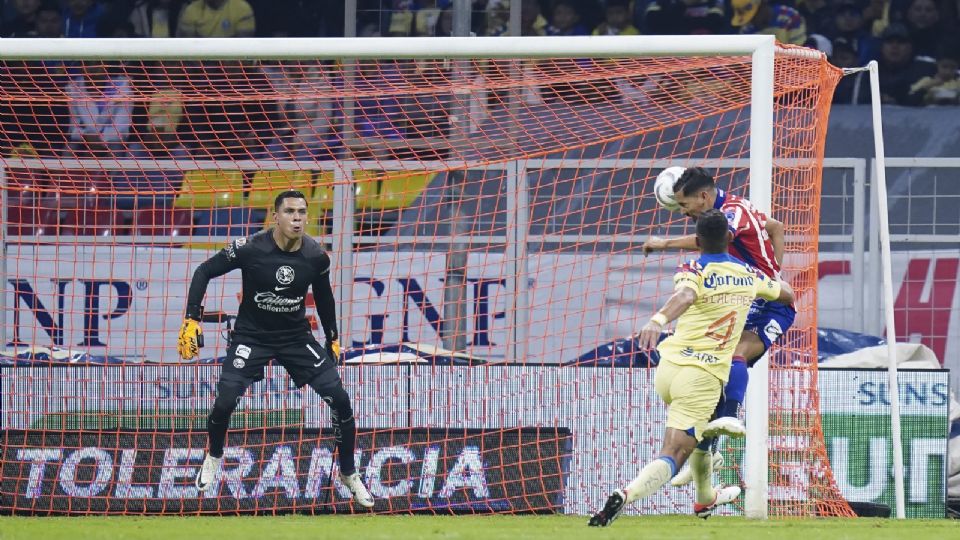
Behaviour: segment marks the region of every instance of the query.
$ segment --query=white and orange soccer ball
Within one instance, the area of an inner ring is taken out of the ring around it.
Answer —
[[[674,194],[674,186],[677,181],[684,172],[686,167],[673,166],[665,169],[658,174],[654,187],[654,194],[657,201],[662,208],[674,212],[679,211],[680,207],[677,203]]]

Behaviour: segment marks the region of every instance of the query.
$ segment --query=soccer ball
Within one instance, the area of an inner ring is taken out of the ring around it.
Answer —
[[[676,202],[673,189],[676,182],[685,171],[685,167],[676,166],[665,168],[657,177],[654,188],[654,194],[657,201],[664,209],[674,212],[679,211],[680,207]]]

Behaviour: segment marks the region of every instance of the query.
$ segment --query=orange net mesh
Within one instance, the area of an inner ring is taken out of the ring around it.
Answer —
[[[749,57],[623,59],[190,62],[5,62],[0,70],[0,138],[5,236],[2,412],[1,511],[19,513],[317,513],[353,510],[337,477],[327,408],[310,390],[297,389],[278,365],[248,391],[232,419],[223,468],[212,491],[201,495],[192,484],[206,445],[205,423],[225,352],[224,330],[239,306],[240,273],[213,280],[206,294],[206,345],[197,364],[182,363],[175,353],[191,272],[229,239],[271,227],[273,196],[288,188],[300,189],[309,198],[309,233],[330,248],[344,353],[341,375],[359,421],[357,463],[382,512],[591,512],[610,488],[624,484],[659,450],[666,410],[653,391],[651,362],[630,337],[668,296],[679,254],[644,257],[639,247],[650,234],[684,234],[689,222],[659,209],[650,193],[655,176],[665,165],[706,165],[731,193],[748,194],[750,68]],[[799,294],[797,322],[771,356],[771,516],[850,515],[831,478],[818,413],[816,363],[816,263],[821,166],[827,114],[838,72],[823,60],[777,57],[775,94],[773,215],[787,225],[786,276]],[[637,510],[646,513],[684,513],[693,504],[689,490],[664,490]],[[739,449],[731,447],[728,476],[740,473]]]

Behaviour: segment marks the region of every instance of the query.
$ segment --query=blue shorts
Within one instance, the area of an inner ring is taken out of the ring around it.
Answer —
[[[756,299],[750,308],[744,330],[756,333],[760,338],[763,344],[765,353],[794,323],[796,315],[795,308],[778,302]],[[746,359],[751,363],[757,359]]]

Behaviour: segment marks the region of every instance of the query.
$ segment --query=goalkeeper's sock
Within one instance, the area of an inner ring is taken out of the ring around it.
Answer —
[[[699,504],[704,505],[708,505],[714,502],[716,494],[712,484],[712,457],[711,453],[699,448],[693,451],[689,459],[691,469],[696,490],[695,500]]]
[[[737,417],[739,409],[744,399],[749,377],[746,361],[743,356],[734,356],[730,369],[728,382],[724,389],[724,399],[717,414],[718,417]]]
[[[352,416],[347,420],[342,422],[338,422],[335,428],[335,435],[338,451],[338,458],[341,474],[348,476],[356,471],[354,454],[356,435],[355,421]]]
[[[209,452],[210,456],[220,459],[223,455],[226,436],[229,424],[230,412],[223,414],[223,411],[215,407],[207,419],[207,425]]]
[[[677,468],[676,463],[673,458],[666,456],[661,456],[652,462],[646,465],[635,479],[629,483],[625,490],[627,496],[626,500],[627,504],[646,497],[652,494],[665,484],[676,474]]]

